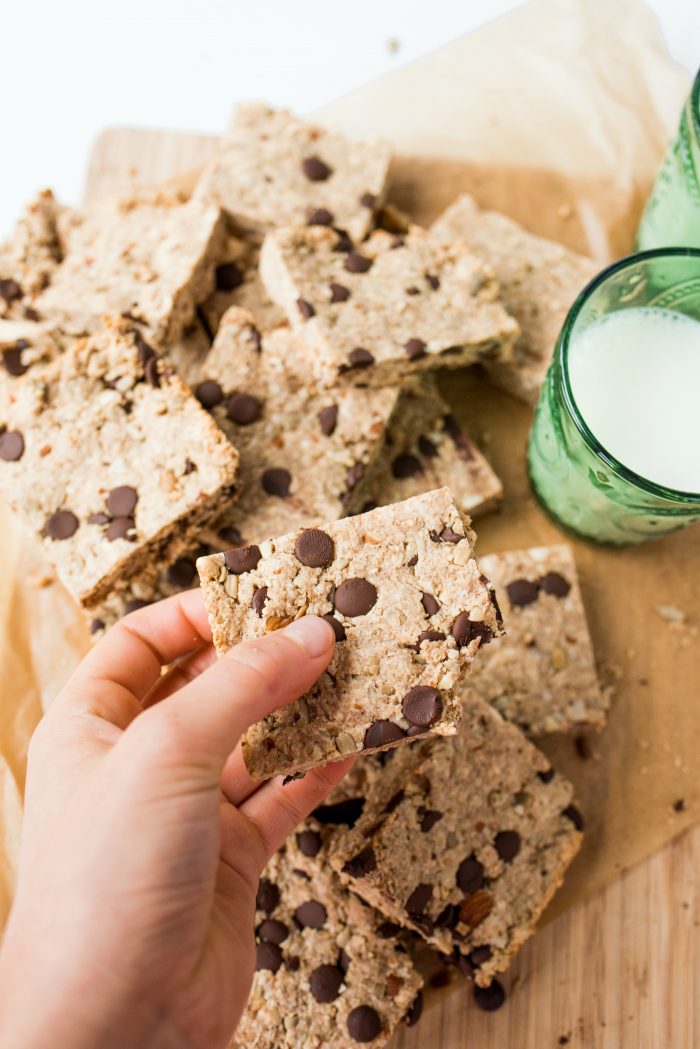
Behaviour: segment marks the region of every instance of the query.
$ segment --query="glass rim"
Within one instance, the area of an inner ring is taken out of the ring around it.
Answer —
[[[589,282],[578,295],[566,317],[559,336],[554,357],[561,370],[564,404],[569,415],[584,442],[601,461],[618,476],[649,495],[689,504],[700,503],[700,492],[677,489],[654,482],[626,466],[604,447],[591,431],[578,407],[570,384],[568,366],[568,354],[570,337],[583,308],[592,294],[614,274],[634,264],[657,258],[672,257],[694,258],[698,261],[700,274],[700,249],[691,247],[664,247],[645,250],[627,255],[606,267]],[[700,93],[700,73],[696,81]]]
[[[700,139],[700,69],[699,69],[692,86],[690,95],[691,103],[690,107],[695,128],[696,133]]]

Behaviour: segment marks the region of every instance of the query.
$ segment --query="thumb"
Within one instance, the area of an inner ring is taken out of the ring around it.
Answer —
[[[212,784],[218,784],[223,766],[245,729],[277,708],[295,700],[311,688],[331,660],[335,639],[332,627],[318,616],[305,616],[286,627],[258,639],[243,642],[233,647],[193,681],[165,700],[149,708],[134,720],[122,737],[124,744],[139,737],[185,767],[206,768],[212,775]]]

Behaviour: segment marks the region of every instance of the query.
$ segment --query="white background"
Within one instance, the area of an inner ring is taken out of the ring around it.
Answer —
[[[46,184],[68,203],[79,203],[89,147],[98,130],[107,125],[140,125],[217,132],[221,130],[235,101],[260,97],[296,110],[302,114],[518,5],[510,0],[203,0],[0,0],[0,236],[6,233],[25,200]],[[650,0],[659,17],[672,54],[693,72],[700,64],[700,0]],[[391,38],[399,43],[396,52],[387,46]]]

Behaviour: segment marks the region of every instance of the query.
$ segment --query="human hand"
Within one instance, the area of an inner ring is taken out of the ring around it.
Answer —
[[[69,1046],[73,1049],[215,1049],[227,1044],[247,999],[254,969],[254,917],[257,883],[264,864],[296,825],[342,777],[351,761],[329,765],[285,786],[278,780],[255,784],[245,770],[238,739],[247,726],[308,690],[331,660],[334,631],[321,618],[308,616],[258,641],[240,644],[217,661],[200,592],[192,591],[132,613],[113,628],[85,658],[34,733],[29,750],[25,816],[17,893],[0,955],[0,1047],[29,1049]],[[163,676],[160,668],[177,660]]]

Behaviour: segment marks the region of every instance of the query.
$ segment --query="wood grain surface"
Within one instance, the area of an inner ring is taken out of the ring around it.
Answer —
[[[448,987],[429,993],[425,1016],[415,1028],[399,1033],[392,1049],[546,1049],[565,1045],[584,1049],[700,1049],[700,826],[693,827],[700,805],[698,750],[700,732],[697,624],[700,614],[696,573],[700,562],[700,529],[695,528],[635,550],[613,553],[574,543],[596,650],[616,690],[610,726],[598,739],[543,741],[556,762],[574,781],[590,826],[586,846],[544,927],[523,950],[504,980],[509,1000],[499,1012],[487,1015],[473,1005],[470,986],[453,973]],[[561,540],[561,536],[533,503],[525,477],[523,451],[530,413],[471,375],[450,379],[446,394],[505,482],[507,497],[503,510],[478,521],[480,552]],[[211,155],[215,140],[200,135],[115,129],[104,132],[95,145],[86,184],[86,200],[180,176]],[[658,604],[678,606],[689,614],[688,625],[677,629],[656,612]],[[682,798],[681,812],[673,807]]]

